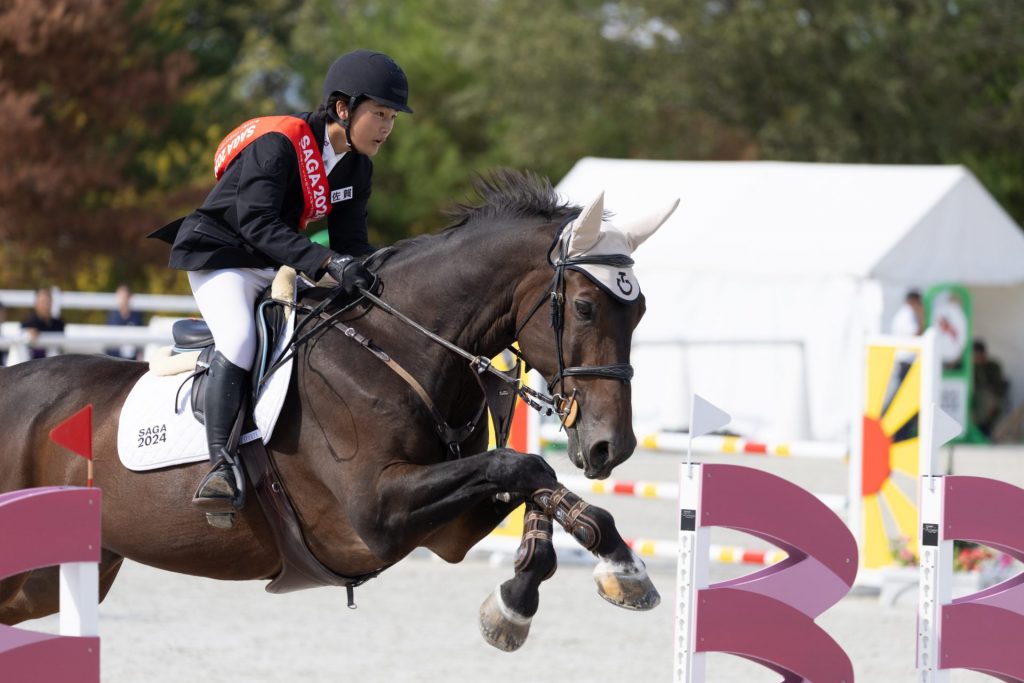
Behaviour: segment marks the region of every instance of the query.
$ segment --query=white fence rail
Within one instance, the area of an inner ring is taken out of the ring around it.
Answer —
[[[172,343],[171,326],[180,316],[152,316],[147,327],[68,323],[63,333],[49,332],[39,333],[34,342],[18,321],[0,322],[0,356],[6,355],[5,365],[13,365],[31,359],[33,349],[43,349],[48,356],[66,353],[106,353],[108,349],[126,350],[132,346],[143,361],[160,347]],[[118,303],[115,293],[93,292],[66,292],[54,287],[51,291],[53,301],[52,314],[59,317],[63,309],[107,311],[117,309]],[[130,308],[134,311],[197,315],[198,310],[192,295],[169,295],[131,294]],[[12,290],[0,289],[0,302],[7,308],[33,308],[35,300],[35,290]]]
[[[63,309],[86,310],[115,310],[118,306],[115,293],[95,292],[73,292],[63,291],[58,288],[51,288],[53,302],[53,314],[59,316]],[[188,314],[196,314],[198,310],[192,295],[158,295],[133,293],[130,300],[132,310],[143,311]],[[35,290],[14,290],[0,289],[0,301],[6,308],[33,308],[35,299]]]
[[[32,349],[44,349],[47,355],[57,355],[63,353],[104,353],[109,349],[120,349],[128,346],[137,348],[143,360],[147,360],[158,348],[172,343],[171,326],[179,317],[154,317],[146,327],[132,327],[105,325],[67,324],[63,333],[51,332],[39,333],[36,340],[32,341],[27,333],[18,322],[6,322],[0,325],[0,355],[6,351],[6,365],[10,366],[31,359]]]

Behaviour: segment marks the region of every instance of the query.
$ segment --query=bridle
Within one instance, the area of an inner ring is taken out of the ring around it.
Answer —
[[[571,218],[561,225],[547,253],[547,260],[554,270],[550,287],[542,293],[515,331],[515,340],[545,301],[550,301],[551,324],[554,331],[558,370],[548,381],[550,395],[527,386],[522,380],[522,373],[526,360],[514,346],[507,348],[518,360],[511,371],[503,371],[494,367],[490,358],[473,354],[426,328],[379,298],[371,291],[374,287],[359,290],[361,297],[433,341],[467,360],[480,379],[487,373],[505,384],[530,407],[545,415],[557,414],[564,427],[572,427],[578,415],[575,389],[568,395],[563,394],[566,377],[588,376],[629,382],[635,372],[629,363],[565,367],[563,348],[565,313],[565,271],[567,267],[590,264],[606,265],[621,268],[633,265],[633,259],[624,255],[568,256],[569,238],[562,238]],[[460,443],[472,434],[486,404],[474,419],[459,429],[449,427],[427,393],[415,378],[368,338],[340,320],[359,300],[329,313],[325,309],[343,293],[340,287],[315,307],[297,303],[285,304],[306,314],[306,318],[297,326],[293,340],[286,351],[261,378],[261,383],[298,352],[300,347],[327,328],[334,327],[364,347],[398,374],[414,389],[433,416],[438,434],[447,444],[451,452],[458,458]],[[300,334],[300,329],[312,320],[317,322]],[[558,259],[551,258],[557,247]],[[480,381],[487,397],[486,383]]]
[[[540,308],[547,298],[550,302],[551,325],[554,332],[558,370],[547,381],[549,389],[553,391],[551,398],[558,406],[558,412],[564,426],[571,428],[572,424],[566,424],[568,416],[574,408],[576,389],[568,396],[564,395],[565,378],[571,376],[588,376],[629,382],[635,373],[631,364],[625,363],[602,365],[565,367],[563,347],[563,338],[565,318],[565,271],[568,267],[591,264],[611,266],[617,268],[631,267],[635,262],[627,255],[599,255],[570,257],[568,253],[570,240],[563,234],[570,221],[566,221],[559,229],[547,253],[547,260],[555,271],[549,289],[540,295],[514,333],[514,338],[518,339],[523,329]],[[558,257],[553,260],[552,255],[557,249]],[[522,360],[522,356],[517,351],[513,352]]]

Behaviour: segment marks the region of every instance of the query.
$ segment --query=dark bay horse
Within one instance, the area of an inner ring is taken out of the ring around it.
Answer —
[[[487,598],[481,610],[481,629],[489,643],[509,651],[521,645],[538,606],[538,585],[554,572],[556,559],[550,540],[551,519],[563,525],[601,560],[594,572],[601,596],[630,609],[651,609],[659,600],[641,561],[623,542],[610,515],[564,490],[543,458],[502,448],[488,451],[485,419],[462,445],[462,457],[451,459],[417,393],[351,339],[329,327],[300,349],[284,408],[268,446],[299,517],[310,549],[321,563],[340,575],[357,576],[378,571],[424,546],[449,562],[457,562],[521,502],[528,505],[524,545],[512,577]],[[566,269],[552,300],[553,258],[557,258],[559,229],[572,254],[622,244],[620,261],[665,220],[674,206],[618,231],[603,221],[601,198],[583,210],[560,201],[547,181],[505,170],[478,180],[479,203],[456,208],[456,225],[438,234],[403,241],[380,267],[381,298],[437,334],[474,353],[490,359],[517,339],[525,360],[549,379],[557,375],[561,393],[574,392],[577,414],[569,431],[571,460],[591,478],[604,478],[634,451],[628,365],[632,332],[644,311],[642,296],[623,304],[579,271]],[[127,470],[118,460],[116,441],[119,411],[132,385],[146,370],[145,364],[96,356],[66,355],[0,369],[0,491],[48,485],[83,485],[86,463],[49,442],[48,431],[86,404],[93,403],[95,480],[104,493],[101,597],[110,589],[124,557],[165,570],[226,580],[271,579],[281,570],[280,558],[260,507],[250,501],[230,530],[212,528],[188,502],[209,464],[199,463],[140,473]],[[378,307],[350,322],[416,377],[450,425],[464,425],[480,412],[481,390],[467,361],[420,335]],[[0,581],[0,623],[11,624],[56,612],[58,608],[57,569],[49,567]],[[628,368],[628,374],[586,373],[594,368]]]

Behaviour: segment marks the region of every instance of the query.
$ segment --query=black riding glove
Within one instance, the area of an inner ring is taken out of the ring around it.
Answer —
[[[352,294],[356,293],[358,289],[368,289],[372,282],[372,275],[362,262],[350,256],[335,254],[329,260],[325,270],[332,276],[347,293]]]

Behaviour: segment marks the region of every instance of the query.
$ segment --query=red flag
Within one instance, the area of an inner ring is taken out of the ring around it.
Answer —
[[[88,404],[82,409],[52,429],[49,435],[52,441],[71,450],[77,454],[91,461],[93,457],[92,452],[92,405]]]

